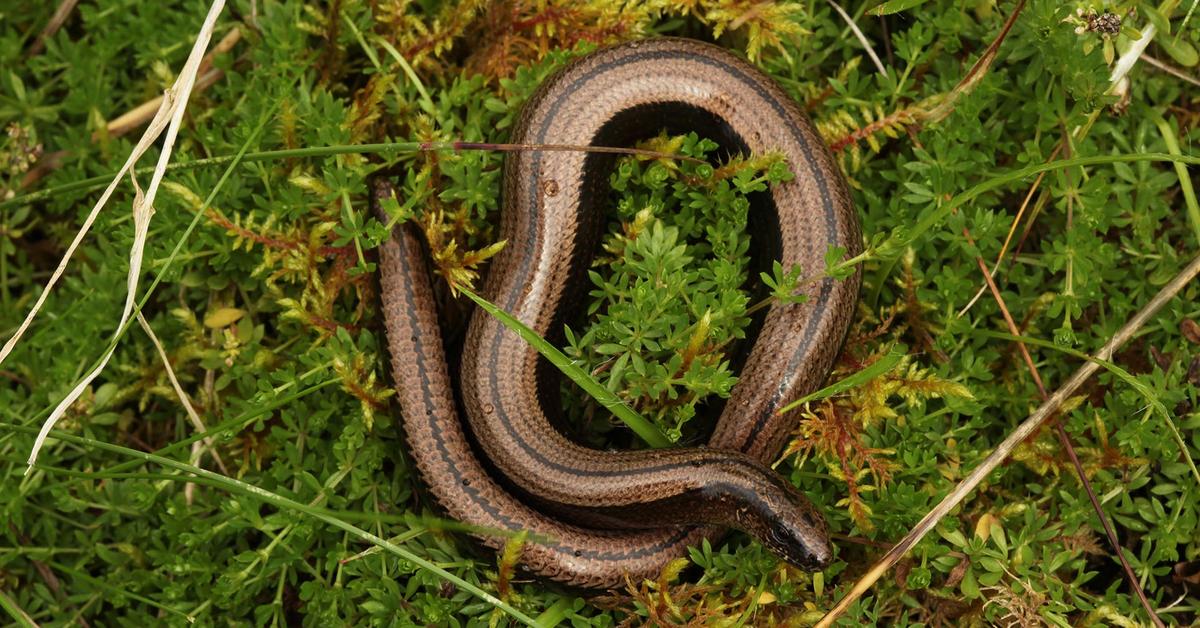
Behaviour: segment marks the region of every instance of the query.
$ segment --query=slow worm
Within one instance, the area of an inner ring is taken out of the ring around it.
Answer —
[[[805,304],[774,304],[754,324],[758,339],[741,358],[740,380],[724,405],[707,447],[613,452],[583,448],[552,425],[559,410],[555,374],[534,349],[485,312],[474,312],[465,343],[459,387],[473,436],[461,424],[421,244],[408,228],[398,228],[380,250],[383,309],[393,372],[413,460],[434,496],[452,517],[478,528],[508,531],[527,530],[543,541],[526,544],[520,562],[534,573],[580,587],[606,588],[658,574],[662,567],[705,538],[716,538],[727,527],[744,529],[788,561],[809,569],[823,567],[833,557],[823,519],[800,493],[766,466],[779,452],[794,423],[776,410],[816,388],[825,378],[845,336],[857,297],[859,275],[841,281],[827,278],[805,284]],[[661,131],[696,131],[719,142],[731,154],[783,153],[796,178],[757,196],[751,209],[752,249],[757,264],[799,265],[808,276],[822,273],[831,246],[855,256],[861,249],[861,233],[840,172],[805,116],[776,83],[739,58],[715,46],[689,40],[664,38],[629,43],[589,53],[545,81],[525,106],[510,141],[522,144],[626,145]],[[494,260],[485,282],[484,295],[551,341],[560,337],[565,315],[582,296],[582,272],[597,244],[613,155],[526,151],[510,154],[505,162],[501,235],[509,244]],[[504,536],[479,532],[484,544],[500,548]],[[387,183],[376,183],[371,200],[391,193]]]

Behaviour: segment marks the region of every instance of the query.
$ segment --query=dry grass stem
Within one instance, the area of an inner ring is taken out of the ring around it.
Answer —
[[[212,63],[217,57],[230,51],[241,39],[241,29],[234,28],[222,38],[204,58],[199,69],[200,76],[195,80],[194,90],[202,91],[215,83],[224,76],[223,71],[212,67]],[[146,123],[153,118],[154,114],[161,106],[164,97],[161,95],[142,104],[110,121],[106,125],[106,132],[111,137],[118,137]],[[98,133],[93,135],[93,140],[99,139]]]
[[[1143,54],[1141,59],[1153,67],[1193,85],[1200,87],[1200,79],[1186,73],[1173,66],[1159,60],[1149,55]]]
[[[888,73],[885,67],[873,49],[870,42],[851,16],[834,0],[827,0],[832,7],[847,24],[865,50],[867,54],[881,75],[887,77]]]
[[[172,387],[184,408],[189,420],[198,433],[203,433],[208,430],[179,382],[165,350],[161,342],[141,312],[138,312],[136,317],[139,324],[156,348]],[[205,447],[209,448],[217,465],[225,475],[230,475],[228,470],[214,447],[214,442],[209,436],[196,444],[202,443]],[[193,464],[197,463],[193,459]]]
[[[27,51],[26,57],[32,57],[41,53],[44,49],[46,40],[53,36],[62,26],[73,12],[79,0],[62,0],[51,17],[51,18]]]
[[[1147,614],[1156,626],[1163,627],[1164,625],[1146,595],[1123,552],[1117,536],[1086,474],[1068,434],[1060,421],[1052,420],[1053,426],[1060,443],[1070,459],[1080,482],[1088,496],[1091,504],[1104,529],[1110,544],[1122,567],[1124,575],[1130,587],[1134,591]],[[1018,338],[1022,333],[1008,309],[1001,293],[982,257],[977,256],[976,261],[984,277],[986,284],[997,303],[1010,333]],[[1043,381],[1027,347],[1024,342],[1016,340],[1017,346],[1038,390],[1043,403],[1049,399]],[[974,246],[974,240],[964,226],[963,232],[968,241]]]
[[[1150,64],[1180,78],[1194,82],[1195,80],[1143,54],[1145,49],[1153,39],[1156,30],[1152,23],[1142,28],[1142,36],[1118,60],[1110,77],[1109,86],[1105,94],[1113,94],[1118,86],[1139,59],[1145,58]],[[1040,185],[1045,175],[1043,172],[1036,179],[1025,198],[1011,226],[1004,243],[993,265],[990,276],[994,276],[1006,254],[1014,233],[1029,204],[1031,198]],[[976,294],[958,313],[959,317],[965,315],[987,289],[987,284],[980,286]],[[1091,126],[1090,123],[1075,130],[1075,140],[1079,141]],[[1056,148],[1046,162],[1053,161],[1066,145],[1065,138]],[[1025,240],[1023,234],[1021,242],[1018,246],[1018,251]],[[1095,112],[1090,120],[1095,120]]]
[[[937,523],[956,507],[978,486],[981,481],[1005,460],[1015,447],[1031,435],[1085,382],[1101,367],[1099,361],[1108,361],[1114,352],[1131,339],[1136,332],[1170,300],[1200,273],[1200,257],[1197,257],[1165,286],[1140,310],[1093,356],[1097,359],[1084,363],[1073,375],[1024,421],[978,466],[965,478],[906,535],[858,580],[853,587],[818,623],[817,627],[828,627],[868,591],[879,578],[935,527]]]
[[[149,127],[92,210],[33,307],[16,332],[0,350],[0,364],[7,357],[33,321],[54,286],[62,275],[72,256],[125,173],[129,172],[135,191],[133,207],[134,223],[134,241],[131,248],[126,300],[116,331],[123,329],[132,314],[148,229],[153,210],[153,202],[171,156],[173,147],[204,53],[208,46],[217,19],[224,7],[224,0],[214,0],[187,61],[176,82],[167,92]],[[30,471],[51,429],[106,366],[116,346],[114,341],[96,365],[57,406],[46,420],[30,452],[26,474]],[[166,134],[160,156],[148,187],[144,194],[132,175],[131,168],[165,130]]]
[[[1006,255],[1013,238],[1022,219],[1029,207],[1032,200],[1048,172],[1043,172],[1038,175],[1025,196],[1019,209],[1011,224],[1001,248],[991,269],[987,273],[989,278],[994,278],[999,267]],[[961,318],[969,311],[988,288],[986,280],[969,302],[956,315]],[[1061,142],[1044,162],[1049,163],[1056,160],[1063,147]]]

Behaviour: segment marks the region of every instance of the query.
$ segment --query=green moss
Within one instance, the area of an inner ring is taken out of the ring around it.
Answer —
[[[654,34],[710,36],[751,56],[803,104],[847,171],[868,244],[860,311],[834,380],[860,371],[902,342],[912,350],[892,371],[809,406],[781,472],[808,492],[838,534],[839,560],[819,576],[795,573],[744,537],[694,551],[691,570],[672,582],[634,583],[633,598],[604,602],[535,581],[519,581],[506,600],[523,612],[576,625],[737,620],[756,602],[744,625],[813,621],[1039,403],[1037,387],[1012,345],[993,333],[1007,327],[988,293],[960,315],[983,284],[976,255],[992,265],[1025,205],[995,279],[1023,334],[1088,353],[1098,348],[1200,249],[1181,174],[1164,162],[1103,163],[1051,170],[1042,178],[1002,179],[1009,172],[1056,158],[1170,152],[1167,131],[1185,154],[1195,153],[1200,106],[1190,83],[1139,63],[1122,97],[1108,95],[1107,52],[1120,53],[1149,18],[1130,16],[1118,36],[1087,29],[1087,11],[1127,16],[1138,3],[1029,1],[986,73],[964,88],[959,83],[1001,29],[1011,3],[927,1],[883,19],[862,15],[874,2],[844,3],[888,70],[883,76],[830,3],[665,0],[661,2],[283,2],[233,3],[216,29],[243,28],[243,40],[214,63],[225,75],[193,98],[175,153],[177,162],[237,153],[271,107],[278,107],[252,151],[404,141],[504,141],[520,106],[544,77],[591,42]],[[373,281],[374,249],[387,230],[364,211],[366,175],[384,165],[402,172],[399,205],[426,230],[442,272],[461,281],[483,266],[496,232],[501,152],[405,152],[381,149],[371,154],[278,159],[239,165],[187,239],[182,238],[223,167],[175,169],[156,204],[141,290],[162,275],[144,310],[202,421],[220,427],[215,446],[228,475],[386,539],[487,591],[495,591],[497,560],[458,532],[421,516],[435,512],[408,460],[391,400]],[[32,474],[22,475],[33,437],[12,425],[37,426],[108,344],[123,301],[132,233],[126,185],[101,216],[39,318],[0,372],[0,609],[45,624],[80,616],[92,623],[310,624],[485,625],[496,611],[470,591],[302,510],[217,481],[186,488],[187,475],[79,442],[52,440]],[[160,94],[183,64],[206,4],[113,2],[81,3],[41,54],[27,55],[57,3],[17,2],[0,14],[0,328],[7,339],[24,317],[97,195],[58,187],[117,169],[137,138],[104,134],[103,123]],[[593,283],[595,318],[575,323],[566,348],[668,431],[687,424],[693,401],[733,383],[718,350],[736,336],[761,277],[746,277],[742,187],[764,185],[779,173],[754,163],[714,187],[683,185],[696,165],[630,160],[615,173],[614,229]],[[1024,446],[850,611],[855,624],[1031,620],[1078,625],[1146,620],[1060,447],[1048,430]],[[1197,600],[1176,576],[1200,558],[1200,490],[1188,462],[1200,456],[1198,288],[1192,284],[1114,358],[1140,385],[1101,372],[1060,416],[1149,598],[1173,622],[1195,621]],[[58,427],[68,433],[145,452],[177,445],[162,455],[190,464],[191,427],[152,344],[137,328],[124,336],[107,370]],[[1200,36],[1185,1],[1162,12],[1172,39],[1148,54],[1182,64]],[[1052,390],[1080,364],[1069,353],[1030,345],[1040,376]],[[686,370],[674,362],[702,328],[705,358]],[[651,277],[690,297],[684,308],[645,288]],[[30,166],[58,153],[59,164],[22,189]],[[1183,452],[1146,397],[1167,409],[1188,450]],[[775,293],[798,278],[779,268],[765,287]],[[423,84],[417,88],[383,43],[402,53]],[[705,142],[689,136],[677,142],[689,154],[706,153]],[[211,452],[194,463],[220,472]],[[33,203],[8,197],[47,190]]]

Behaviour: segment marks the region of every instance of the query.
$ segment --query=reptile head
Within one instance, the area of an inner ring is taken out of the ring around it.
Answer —
[[[832,561],[833,551],[828,538],[825,524],[823,519],[808,502],[801,497],[802,502],[793,502],[789,507],[778,509],[767,517],[762,534],[756,535],[763,544],[787,562],[800,568],[811,571],[819,570],[827,566]]]

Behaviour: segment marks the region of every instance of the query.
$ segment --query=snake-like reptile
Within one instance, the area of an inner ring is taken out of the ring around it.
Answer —
[[[525,544],[520,563],[531,572],[576,586],[606,588],[658,574],[663,566],[706,538],[716,538],[727,527],[744,529],[791,563],[811,569],[827,565],[833,554],[822,517],[796,489],[765,465],[778,454],[794,424],[776,410],[814,389],[824,380],[844,338],[856,300],[860,277],[822,279],[804,285],[805,304],[773,304],[756,323],[758,333],[706,447],[613,452],[591,449],[575,443],[554,427],[559,401],[555,373],[535,349],[482,310],[475,312],[468,328],[459,382],[473,440],[461,425],[421,242],[409,228],[397,228],[380,251],[381,287],[388,345],[411,456],[432,493],[451,516],[470,525],[508,531],[527,530],[540,541]],[[786,269],[798,264],[808,276],[822,273],[829,248],[841,247],[853,256],[861,250],[861,234],[841,173],[803,113],[773,80],[726,50],[693,40],[665,38],[628,43],[600,50],[576,60],[544,82],[524,107],[510,141],[521,144],[625,145],[660,132],[698,131],[734,154],[782,153],[796,176],[751,201],[752,248],[759,263],[779,260]],[[501,234],[508,244],[493,260],[483,294],[542,336],[558,338],[567,312],[581,299],[582,273],[598,241],[613,156],[594,153],[522,151],[510,154],[505,161]],[[505,537],[478,533],[485,544],[500,548]],[[372,202],[392,192],[386,183],[374,185]]]

